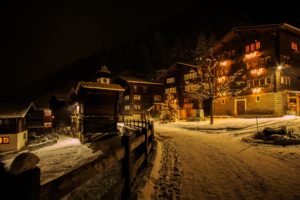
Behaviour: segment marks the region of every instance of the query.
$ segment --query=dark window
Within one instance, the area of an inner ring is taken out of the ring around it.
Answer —
[[[256,98],[256,102],[260,102],[260,96],[257,96]]]

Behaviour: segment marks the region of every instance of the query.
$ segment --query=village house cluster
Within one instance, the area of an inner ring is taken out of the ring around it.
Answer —
[[[0,151],[19,150],[25,146],[28,136],[28,132],[32,131],[52,129],[59,130],[63,128],[79,137],[82,142],[88,141],[92,133],[117,131],[117,122],[130,119],[141,120],[153,118],[159,118],[162,107],[167,99],[167,95],[173,95],[171,102],[178,111],[178,120],[199,120],[203,114],[203,109],[207,112],[203,99],[192,97],[189,92],[199,89],[197,82],[202,80],[201,66],[196,66],[185,63],[177,62],[166,70],[160,72],[158,78],[154,80],[149,80],[137,77],[128,77],[124,76],[112,77],[108,68],[104,65],[97,73],[97,79],[90,82],[80,82],[64,94],[54,93],[49,101],[49,108],[36,108],[33,103],[18,107],[10,105],[4,105],[0,112]],[[300,29],[284,23],[280,24],[234,28],[212,47],[212,51],[217,63],[214,69],[214,79],[216,87],[220,87],[233,74],[238,70],[243,69],[242,79],[246,84],[245,90],[237,95],[232,95],[226,92],[217,95],[213,102],[214,108],[214,115],[221,116],[237,116],[241,117],[262,116],[282,116],[287,114],[300,115]]]

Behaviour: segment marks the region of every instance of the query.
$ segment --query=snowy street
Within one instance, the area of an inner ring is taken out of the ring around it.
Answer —
[[[232,119],[217,121],[212,127],[205,122],[198,124],[200,130],[186,129],[196,126],[195,122],[180,122],[169,124],[156,124],[155,129],[161,148],[158,148],[158,159],[155,164],[159,166],[161,163],[161,168],[157,170],[158,178],[153,177],[148,180],[153,182],[156,199],[300,199],[300,145],[285,146],[260,144],[252,144],[243,142],[241,139],[256,131],[255,119]],[[278,126],[278,124],[287,124],[289,127],[293,127],[298,133],[300,130],[300,119],[279,119],[259,119],[263,126],[267,125],[270,127]],[[224,126],[236,126],[242,129],[231,131],[224,131]],[[214,131],[208,130],[209,127],[216,130]]]

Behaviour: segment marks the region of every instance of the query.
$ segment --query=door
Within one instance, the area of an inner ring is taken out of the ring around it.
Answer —
[[[237,115],[245,115],[245,106],[246,108],[245,102],[246,104],[245,100],[238,100],[236,101]]]

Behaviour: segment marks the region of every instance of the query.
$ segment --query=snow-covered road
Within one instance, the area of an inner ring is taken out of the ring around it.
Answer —
[[[240,131],[215,134],[192,130],[187,130],[174,124],[162,125],[157,124],[155,126],[158,139],[162,146],[161,168],[157,180],[153,180],[155,193],[156,198],[161,199],[264,199],[300,199],[300,146],[289,146],[255,145],[242,142],[241,140],[247,133],[247,128]],[[296,126],[300,126],[299,120],[291,122]]]

